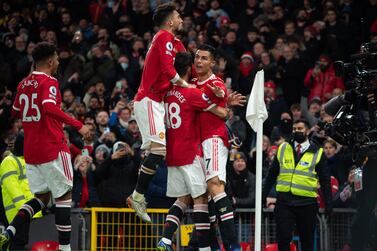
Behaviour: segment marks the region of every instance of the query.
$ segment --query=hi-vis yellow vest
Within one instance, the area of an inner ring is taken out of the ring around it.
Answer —
[[[277,157],[280,165],[280,171],[279,175],[277,179],[276,190],[279,192],[290,192],[295,195],[309,197],[317,198],[317,187],[318,181],[317,174],[315,170],[315,166],[320,160],[323,152],[323,148],[319,148],[319,150],[315,153],[306,151],[302,156],[298,163],[295,167],[294,152],[293,147],[289,143],[285,142],[280,145],[277,153]]]
[[[13,220],[18,211],[23,204],[35,196],[31,193],[26,175],[25,161],[23,157],[18,157],[11,155],[9,155],[2,161],[0,169],[0,183],[2,190],[3,203],[5,211],[6,216],[9,223]],[[40,211],[39,213],[35,214],[34,217],[35,218],[43,217]]]

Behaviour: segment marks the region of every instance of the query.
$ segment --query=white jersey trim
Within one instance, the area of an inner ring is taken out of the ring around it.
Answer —
[[[205,110],[205,112],[210,110],[214,107],[218,105],[216,104],[211,104],[210,106],[203,110],[204,112]]]
[[[51,102],[52,103],[56,104],[56,101],[52,99],[46,99],[42,101],[42,104]]]
[[[39,75],[44,75],[52,79],[56,80],[57,79],[43,72],[37,71],[33,71],[32,74]]]
[[[177,72],[173,79],[169,80],[173,83],[176,83],[179,79],[180,77],[178,73]]]
[[[210,77],[202,81],[199,81],[198,79],[197,85],[201,85],[205,84],[208,80],[214,78],[215,76],[215,74],[212,74]]]

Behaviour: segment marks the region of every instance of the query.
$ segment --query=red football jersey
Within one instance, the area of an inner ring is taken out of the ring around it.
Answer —
[[[17,90],[17,94],[13,106],[15,113],[21,117],[24,131],[24,155],[26,163],[31,164],[40,164],[55,160],[58,156],[59,151],[63,151],[70,152],[63,131],[63,121],[73,126],[77,129],[81,128],[82,124],[78,121],[65,114],[60,110],[61,102],[61,95],[59,89],[58,83],[56,79],[42,72],[35,71],[19,83]],[[54,110],[46,107],[51,106],[59,110]],[[63,117],[62,121],[55,118]],[[54,111],[54,115],[50,114]]]
[[[146,97],[159,102],[163,101],[164,96],[169,89],[172,82],[174,83],[180,78],[174,67],[174,60],[177,52],[186,51],[182,43],[179,39],[175,38],[173,34],[165,30],[160,30],[154,37],[146,56],[140,87],[135,97],[135,101],[139,101]]]
[[[227,147],[229,146],[228,139],[228,134],[226,126],[225,121],[217,116],[209,112],[204,112],[199,115],[200,126],[201,140],[202,143],[205,139],[216,137],[214,136],[220,137],[223,141],[225,146]],[[222,79],[212,74],[209,78],[205,80],[200,82],[197,78],[192,79],[192,84],[196,85],[198,89],[205,93],[207,97],[208,97],[217,105],[222,107],[226,107],[227,97],[227,90],[224,83]],[[224,92],[224,97],[222,98],[215,96],[211,89],[208,86],[215,85],[220,87]]]
[[[184,88],[176,86],[167,92],[165,99],[165,106],[167,130],[167,153],[166,160],[168,166],[181,166],[191,164],[193,163],[195,156],[200,154],[200,126],[198,123],[198,118],[199,114],[212,108],[214,105],[206,95],[198,89],[192,88]]]

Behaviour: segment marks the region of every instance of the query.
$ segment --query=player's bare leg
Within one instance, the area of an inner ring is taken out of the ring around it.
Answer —
[[[146,207],[147,205],[144,194],[145,194],[158,166],[161,164],[166,155],[166,146],[155,142],[151,142],[150,152],[143,162],[140,169],[136,187],[132,195],[127,198],[127,202],[128,206],[134,209],[136,213],[143,221],[147,222],[151,222],[150,218],[146,211]]]

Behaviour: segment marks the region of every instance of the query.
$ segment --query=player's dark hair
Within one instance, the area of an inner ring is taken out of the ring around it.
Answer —
[[[174,11],[176,11],[176,8],[174,4],[172,3],[166,3],[158,6],[155,11],[153,16],[153,20],[156,26],[161,26]]]
[[[216,60],[216,49],[212,46],[208,44],[202,44],[204,45],[200,45],[198,48],[198,50],[204,51],[208,51],[214,60],[215,58]]]
[[[179,52],[181,53],[177,53],[175,59],[174,66],[178,74],[181,76],[185,75],[187,71],[191,66],[193,62],[193,60],[191,54],[187,52]]]
[[[297,119],[299,120],[295,120],[293,123],[293,124],[302,123],[304,124],[307,129],[310,129],[310,125],[308,121],[305,119]]]
[[[32,57],[34,61],[34,62],[38,63],[47,59],[55,54],[57,50],[56,46],[53,44],[45,42],[40,42],[42,43],[38,43],[32,52]]]

